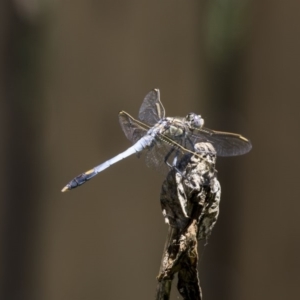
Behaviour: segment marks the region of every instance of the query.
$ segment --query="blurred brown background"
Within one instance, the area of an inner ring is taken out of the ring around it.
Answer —
[[[221,215],[207,246],[200,245],[201,258],[199,270],[205,300],[298,299],[300,278],[299,166],[300,26],[300,1],[226,0],[79,1],[3,0],[0,4],[0,242],[0,300],[39,300],[154,299],[158,271],[167,229],[161,214],[159,200],[162,177],[146,167],[142,159],[131,157],[115,165],[81,188],[65,194],[60,193],[61,188],[73,177],[124,150],[130,145],[119,128],[117,113],[123,109],[135,116],[146,93],[155,87],[160,88],[163,103],[169,116],[183,116],[192,111],[200,113],[205,119],[207,127],[241,133],[250,138],[254,149],[247,155],[234,158],[219,158],[217,166],[222,187]],[[171,299],[179,299],[178,292],[174,289]]]

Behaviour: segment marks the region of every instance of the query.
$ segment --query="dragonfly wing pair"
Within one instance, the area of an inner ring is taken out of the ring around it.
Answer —
[[[251,150],[252,146],[251,142],[240,134],[231,133],[227,132],[215,131],[204,127],[199,130],[196,129],[189,135],[193,145],[200,142],[210,142],[214,147],[217,153],[217,156],[221,156],[225,157],[232,156],[236,156],[245,154]]]
[[[125,135],[132,143],[136,143],[139,139],[147,133],[147,131],[165,117],[165,110],[160,100],[160,93],[158,89],[154,89],[147,94],[144,99],[139,111],[139,120],[137,120],[130,115],[124,111],[119,112],[119,122],[122,128]]]
[[[161,120],[165,118],[165,110],[160,100],[160,92],[158,89],[154,89],[146,95],[140,108],[138,116],[138,120],[133,117],[124,111],[119,112],[119,121],[125,135],[132,143],[138,142],[142,137],[146,135],[149,130]],[[153,140],[151,146],[147,147],[147,151],[145,154],[145,161],[147,166],[159,171],[164,174],[170,169],[166,163],[166,162],[170,163],[174,158],[175,153],[171,153],[167,160],[166,158],[172,148],[178,148],[180,145],[169,139],[165,138],[161,135],[157,135]]]

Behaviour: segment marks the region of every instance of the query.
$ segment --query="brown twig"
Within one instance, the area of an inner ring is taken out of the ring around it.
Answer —
[[[184,156],[179,165],[171,170],[163,184],[161,194],[161,204],[166,223],[170,225],[159,273],[157,278],[158,282],[156,300],[169,300],[172,281],[176,272],[178,274],[178,281],[177,288],[184,300],[202,300],[202,295],[197,268],[198,260],[198,239],[207,239],[211,232],[216,222],[219,213],[220,189],[220,185],[216,177],[215,163],[216,157],[215,151],[211,144],[207,143],[200,143],[195,146],[197,155],[188,155]]]

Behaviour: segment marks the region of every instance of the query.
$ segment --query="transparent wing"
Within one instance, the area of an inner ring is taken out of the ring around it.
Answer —
[[[174,141],[165,139],[166,137],[162,135],[159,136],[157,136],[153,142],[153,145],[145,151],[145,161],[147,166],[157,171],[164,175],[170,171],[170,167],[177,163],[184,155],[188,153],[193,153],[187,149],[183,147],[178,143]]]
[[[165,117],[165,110],[160,100],[160,93],[159,89],[155,89],[151,91],[146,95],[140,108],[138,118],[143,122],[152,126],[158,122],[161,119]]]
[[[122,129],[125,135],[132,143],[136,143],[139,139],[145,135],[150,128],[150,127],[143,123],[135,119],[130,115],[124,111],[119,112],[119,121]]]
[[[250,151],[252,147],[251,142],[246,138],[239,134],[210,130],[212,129],[203,128],[199,130],[194,130],[189,136],[190,141],[194,144],[201,142],[209,142],[213,145],[217,152],[217,156],[233,156],[242,155]]]

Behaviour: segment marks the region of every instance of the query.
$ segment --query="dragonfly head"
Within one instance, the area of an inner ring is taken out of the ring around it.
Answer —
[[[186,116],[186,120],[188,125],[191,130],[196,129],[200,129],[202,128],[204,124],[204,120],[201,116],[194,113],[190,113]]]

